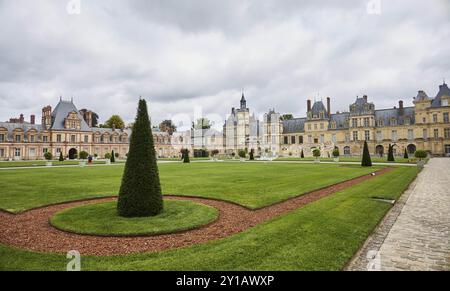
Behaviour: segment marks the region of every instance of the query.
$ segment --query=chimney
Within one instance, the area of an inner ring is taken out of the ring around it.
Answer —
[[[20,124],[24,123],[24,116],[25,115],[21,114],[19,119],[19,123],[22,123]]]
[[[35,115],[31,115],[30,118],[30,123],[33,125],[35,125]]]
[[[366,102],[368,101],[368,97],[369,96],[365,95],[363,97]]]
[[[401,111],[404,107],[404,102],[403,101],[399,101],[399,109],[401,109]]]
[[[311,100],[307,100],[307,112],[309,113],[311,110]]]
[[[331,98],[329,97],[327,97],[327,112],[329,117],[331,117]]]

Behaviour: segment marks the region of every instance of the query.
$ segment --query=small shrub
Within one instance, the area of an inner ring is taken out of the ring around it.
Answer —
[[[106,153],[104,156],[105,159],[111,159],[111,154],[110,153]]]
[[[189,150],[187,149],[186,148],[183,152],[183,163],[190,163]]]
[[[245,158],[246,157],[246,153],[245,150],[240,150],[238,153],[239,157],[241,158]]]
[[[84,160],[88,158],[89,154],[89,153],[85,151],[82,151],[79,153],[80,159]]]
[[[53,156],[51,153],[52,152],[47,152],[44,154],[44,158],[48,161],[52,160]]]
[[[415,157],[416,158],[420,160],[425,159],[426,159],[428,155],[426,151],[422,150],[417,150],[414,155]]]
[[[340,153],[338,148],[337,148],[333,150],[332,154],[334,158],[338,158],[340,155]]]
[[[313,150],[313,155],[315,158],[319,158],[321,156],[321,152],[319,148],[318,150],[317,148]]]

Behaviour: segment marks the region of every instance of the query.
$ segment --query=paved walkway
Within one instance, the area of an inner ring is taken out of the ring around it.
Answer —
[[[367,270],[368,263],[374,270],[450,270],[450,158],[433,158],[425,167],[409,190],[387,216],[368,241],[357,259],[351,263],[347,270]]]

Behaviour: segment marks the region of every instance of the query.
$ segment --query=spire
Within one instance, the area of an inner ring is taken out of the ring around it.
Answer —
[[[242,96],[240,103],[241,106],[240,107],[241,110],[245,110],[247,108],[246,103],[246,101],[245,96],[243,91]]]

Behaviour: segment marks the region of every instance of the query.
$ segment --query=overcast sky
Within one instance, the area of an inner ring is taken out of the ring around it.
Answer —
[[[332,111],[348,110],[348,106],[359,95],[367,94],[378,108],[394,107],[401,98],[409,106],[418,90],[422,89],[433,97],[444,78],[450,81],[450,0],[381,0],[381,11],[375,6],[368,10],[366,0],[331,1],[315,0],[147,0],[143,1],[105,0],[81,0],[81,13],[76,15],[77,7],[67,10],[68,0],[0,0],[0,121],[24,113],[27,120],[32,112],[40,119],[42,106],[55,106],[61,94],[67,100],[73,96],[78,109],[87,108],[98,113],[102,122],[113,114],[118,114],[128,121],[133,121],[139,95],[148,100],[154,123],[181,113],[192,114],[194,106],[201,106],[204,113],[228,114],[231,107],[239,105],[241,91],[245,91],[249,107],[259,116],[272,107],[282,113],[292,113],[298,117],[305,115],[307,99],[332,97]]]

